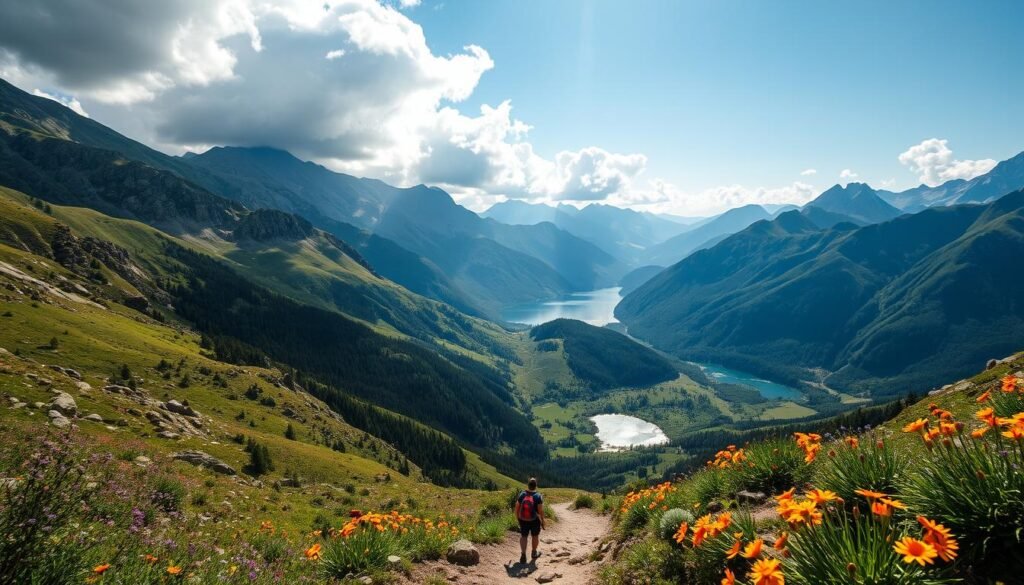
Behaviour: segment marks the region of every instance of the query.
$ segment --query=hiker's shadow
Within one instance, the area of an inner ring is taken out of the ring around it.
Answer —
[[[509,577],[514,578],[523,578],[527,577],[537,570],[536,560],[533,560],[527,563],[521,563],[517,562],[504,565]]]

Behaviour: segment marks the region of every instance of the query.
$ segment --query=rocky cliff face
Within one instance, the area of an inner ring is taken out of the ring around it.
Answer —
[[[238,223],[233,233],[235,240],[244,240],[265,241],[274,239],[301,240],[313,234],[314,229],[311,223],[303,218],[283,211],[264,209],[259,209],[243,217]]]

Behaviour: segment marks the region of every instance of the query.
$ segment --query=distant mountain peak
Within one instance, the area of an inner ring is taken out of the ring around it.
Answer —
[[[822,193],[816,198],[805,206],[805,208],[816,208],[847,217],[858,223],[867,224],[878,223],[892,219],[900,215],[900,210],[883,200],[874,189],[864,183],[854,182],[844,186],[837,184]]]

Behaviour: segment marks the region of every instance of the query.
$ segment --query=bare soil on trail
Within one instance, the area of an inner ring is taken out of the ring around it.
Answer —
[[[552,583],[556,585],[588,585],[596,582],[596,577],[601,565],[595,559],[610,528],[610,517],[597,514],[590,510],[573,510],[568,503],[552,504],[559,522],[548,522],[548,529],[541,532],[540,556],[536,561],[519,564],[520,551],[519,534],[510,532],[503,543],[492,545],[476,545],[480,555],[480,561],[476,566],[460,567],[442,560],[416,566],[410,582],[421,583],[430,575],[438,575],[450,583],[472,585]],[[526,556],[531,555],[529,542]]]

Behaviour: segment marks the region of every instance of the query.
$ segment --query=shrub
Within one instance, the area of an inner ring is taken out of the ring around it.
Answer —
[[[161,476],[155,483],[154,489],[151,496],[153,504],[165,512],[175,512],[180,510],[185,496],[185,488],[183,484],[175,478],[168,476]]]
[[[798,531],[790,537],[788,545],[790,556],[784,566],[787,583],[799,585],[818,585],[824,583],[872,583],[898,585],[938,585],[957,582],[944,576],[942,568],[931,565],[927,568],[915,563],[905,563],[893,546],[904,537],[917,538],[919,530],[907,531],[906,525],[860,513],[852,514],[840,512],[835,514],[826,514],[821,524]],[[935,559],[941,565],[942,561]]]
[[[695,519],[691,512],[678,508],[674,508],[666,511],[661,517],[659,521],[659,537],[663,540],[669,541],[672,540],[676,532],[684,521],[691,525]]]
[[[752,444],[746,450],[746,460],[742,463],[726,468],[726,473],[729,490],[733,493],[743,490],[758,491],[770,494],[779,492],[793,486],[802,486],[810,480],[812,470],[805,461],[805,453],[790,439],[774,439],[765,442]]]
[[[1024,472],[1024,440],[1006,440],[996,427],[983,438],[976,439],[958,431],[956,436],[933,442],[929,455],[916,462],[915,471],[906,488],[907,500],[925,516],[939,518],[960,537],[962,562],[967,562],[988,578],[1011,582],[1024,571]]]
[[[475,527],[474,531],[470,533],[470,540],[475,543],[480,544],[495,544],[503,541],[508,531],[508,519],[500,517],[492,517],[490,518],[482,519]]]
[[[815,474],[815,484],[820,488],[833,491],[846,501],[848,506],[859,502],[863,503],[863,499],[857,497],[855,490],[865,489],[888,494],[896,492],[910,469],[909,456],[868,436],[859,438],[848,437],[842,444],[837,444],[830,450],[828,460],[818,467]]]
[[[592,496],[586,493],[577,495],[575,499],[573,504],[575,509],[592,509],[594,505],[594,501]]]
[[[370,530],[358,530],[346,538],[330,538],[323,548],[320,567],[324,576],[330,579],[343,579],[350,573],[357,574],[386,568],[388,556],[399,553],[397,536],[390,531]]]

